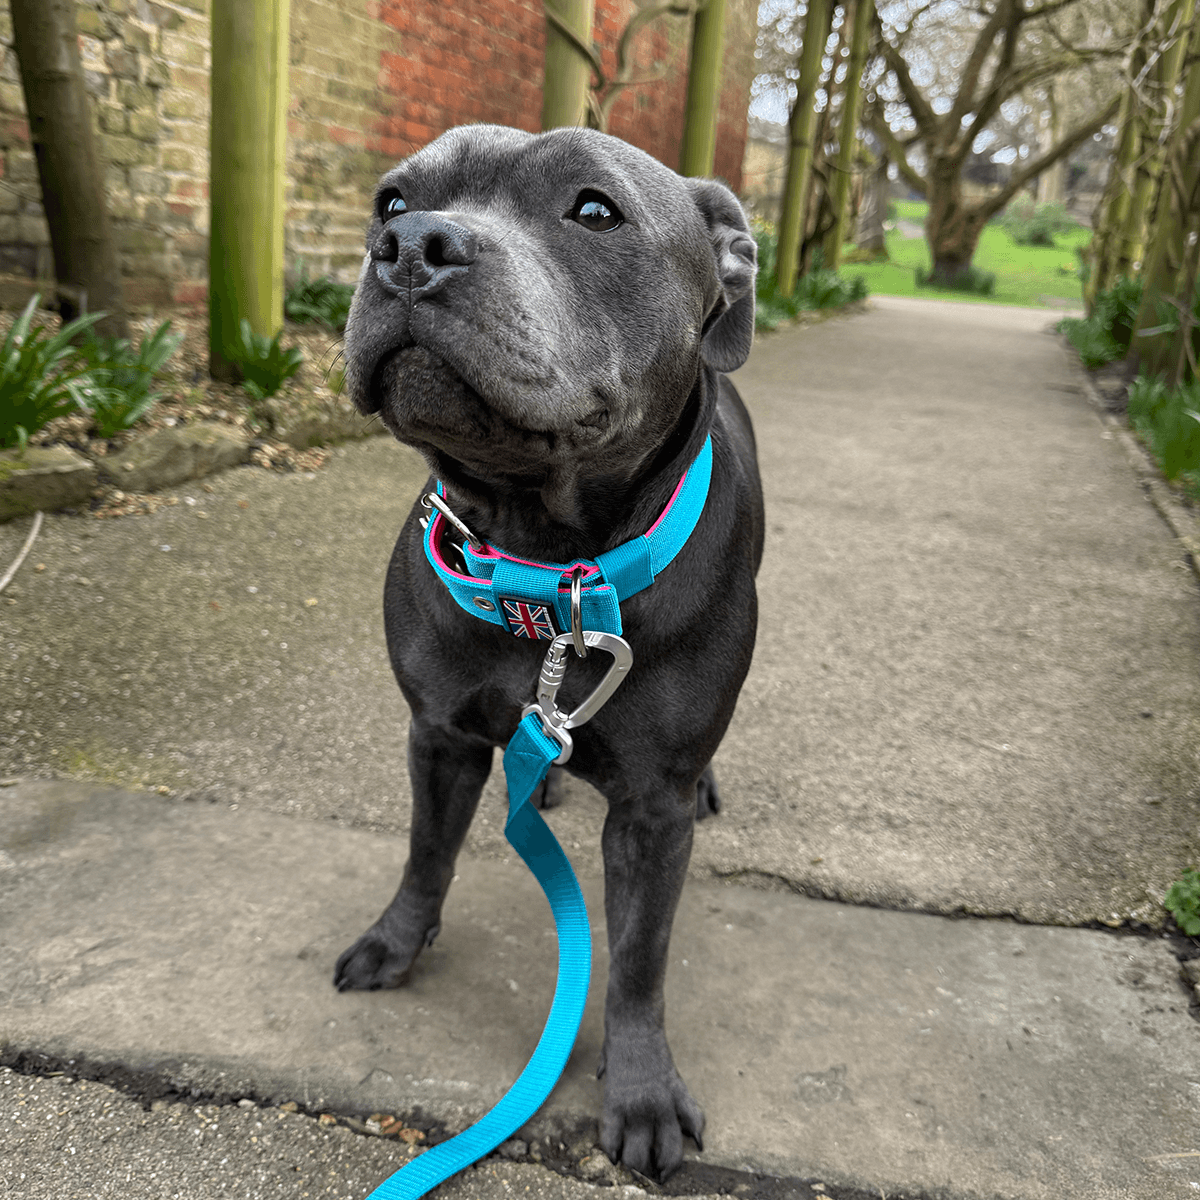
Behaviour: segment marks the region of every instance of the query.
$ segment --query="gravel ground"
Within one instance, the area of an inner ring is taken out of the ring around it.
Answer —
[[[236,1106],[196,1105],[158,1100],[147,1111],[139,1102],[100,1082],[28,1076],[0,1067],[0,1194],[30,1200],[185,1200],[361,1200],[417,1152],[401,1139],[360,1135],[328,1115],[319,1118],[278,1108],[259,1108],[247,1100]],[[534,1165],[493,1158],[467,1170],[435,1193],[450,1200],[519,1194],[535,1200],[591,1200],[598,1188]],[[635,1198],[647,1194],[634,1185],[604,1190],[606,1197]]]

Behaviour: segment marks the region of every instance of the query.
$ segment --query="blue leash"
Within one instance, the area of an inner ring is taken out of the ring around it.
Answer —
[[[366,1200],[415,1200],[454,1174],[488,1154],[534,1115],[551,1091],[566,1065],[584,1013],[591,970],[590,926],[584,899],[569,860],[530,798],[564,748],[547,734],[537,714],[529,713],[521,721],[503,756],[510,806],[504,834],[534,874],[549,900],[556,924],[559,947],[558,979],[549,1016],[533,1056],[505,1096],[479,1121],[454,1138],[434,1146],[383,1182]]]

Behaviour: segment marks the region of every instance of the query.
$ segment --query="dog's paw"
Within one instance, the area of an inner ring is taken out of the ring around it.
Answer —
[[[700,821],[717,814],[721,811],[721,798],[711,762],[704,770],[699,778],[697,785],[697,797],[696,820]]]
[[[663,1181],[682,1164],[683,1136],[690,1136],[701,1151],[705,1116],[676,1070],[664,1034],[657,1033],[645,1039],[605,1045],[599,1073],[606,1079],[600,1144],[609,1159],[650,1178]]]
[[[381,919],[338,958],[333,983],[338,991],[397,988],[405,983],[421,950],[432,943],[441,928],[436,923],[420,934],[412,926],[405,930],[396,930]]]
[[[561,767],[551,766],[546,777],[530,797],[530,801],[538,810],[545,811],[559,806],[565,798],[564,772]]]

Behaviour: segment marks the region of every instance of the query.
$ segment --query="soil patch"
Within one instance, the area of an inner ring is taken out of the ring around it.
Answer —
[[[107,439],[96,436],[88,413],[56,419],[29,439],[34,446],[67,446],[96,465],[158,429],[203,421],[226,424],[250,441],[249,463],[264,469],[283,471],[308,471],[322,468],[330,455],[326,445],[343,439],[355,425],[353,407],[342,392],[341,358],[343,345],[341,334],[319,326],[285,323],[282,344],[302,348],[304,364],[273,398],[257,403],[240,387],[212,380],[208,372],[208,319],[205,311],[182,307],[131,320],[131,340],[136,344],[169,318],[173,332],[185,335],[182,343],[155,381],[160,398],[147,415],[126,431]],[[165,492],[130,492],[101,479],[83,511],[100,518],[149,512],[178,500]],[[41,312],[39,322],[53,329],[60,323],[56,315]],[[17,314],[0,314],[0,337],[8,329]]]

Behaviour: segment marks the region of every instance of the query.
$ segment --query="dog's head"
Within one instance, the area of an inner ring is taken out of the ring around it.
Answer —
[[[566,462],[594,464],[597,471],[630,475],[655,452],[679,422],[704,368],[732,371],[747,358],[753,333],[756,248],[737,198],[719,182],[686,179],[621,140],[586,129],[562,129],[539,135],[479,124],[451,130],[389,172],[380,182],[366,241],[367,251],[346,332],[346,377],[351,397],[364,413],[378,412],[397,438],[420,449],[438,471],[458,464],[476,477],[513,476],[536,480]]]

